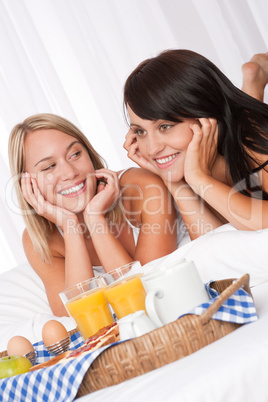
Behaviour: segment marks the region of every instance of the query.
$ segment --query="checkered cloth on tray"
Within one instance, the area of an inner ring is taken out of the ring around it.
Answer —
[[[252,297],[242,287],[225,301],[212,317],[214,319],[241,324],[249,323],[257,320],[258,318]],[[205,285],[208,294],[211,300],[207,303],[204,303],[196,307],[189,312],[191,314],[201,315],[215,300],[219,294],[216,290],[213,289],[209,286],[212,281]]]
[[[100,353],[112,345],[108,345],[85,356],[81,356],[71,361],[5,379],[0,380],[0,401],[11,402],[9,401],[30,402],[49,401],[66,402],[73,401],[79,388],[84,376],[91,364]],[[243,288],[241,288],[231,296],[214,315],[213,318],[225,321],[240,323],[248,323],[258,319],[252,298]],[[191,311],[191,313],[199,315],[208,308],[209,305],[214,302],[218,294],[215,290],[211,289],[207,283],[206,288],[211,298],[210,302],[202,304]],[[51,357],[45,349],[43,341],[33,345],[37,351],[37,360],[36,364],[49,360]],[[75,349],[83,343],[82,337],[77,333],[72,335],[71,340],[71,349]]]
[[[12,377],[0,380],[0,401],[13,402],[34,402],[49,401],[66,402],[73,401],[85,374],[91,364],[102,351],[111,346],[107,345],[87,355],[78,357],[70,361],[17,376]],[[33,345],[37,353],[36,365],[51,359],[51,356],[46,349],[42,341]],[[71,336],[71,340],[70,349],[76,349],[84,343],[79,331]]]

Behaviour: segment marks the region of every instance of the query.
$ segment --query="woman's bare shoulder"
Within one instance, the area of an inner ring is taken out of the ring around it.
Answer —
[[[172,197],[165,184],[160,177],[145,169],[141,168],[132,168],[124,173],[120,180],[121,196],[125,211],[128,211],[127,217],[135,226],[139,225],[147,211],[147,216],[152,215],[154,211],[161,211],[162,217],[166,214],[175,219],[176,213]],[[137,225],[132,222],[133,216],[138,223]]]
[[[65,260],[64,256],[61,252],[61,242],[63,242],[62,236],[57,229],[53,232],[49,241],[49,245],[51,253],[51,261],[44,261],[42,258],[40,253],[34,247],[27,229],[25,229],[23,235],[23,244],[26,256],[31,266],[43,282],[49,303],[54,314],[59,315],[60,308],[58,294],[64,289],[65,279]]]
[[[33,250],[34,249],[32,241],[28,231],[27,228],[25,228],[22,235],[22,241],[25,253],[28,259],[29,259],[28,256]]]
[[[122,171],[117,173],[119,174],[121,173],[122,175],[120,179],[120,184],[121,186],[125,186],[130,184],[134,184],[142,186],[145,186],[149,184],[149,183],[153,183],[158,184],[164,187],[166,187],[161,178],[155,174],[146,169],[133,167],[127,170],[122,174]]]
[[[32,241],[28,231],[26,227],[22,235],[22,241],[24,250],[27,258],[31,264],[34,269],[35,267],[37,262],[42,260],[39,252],[35,248]],[[57,229],[56,226],[48,241],[48,244],[51,252],[52,258],[55,257],[64,257],[64,242],[62,237],[60,233]]]

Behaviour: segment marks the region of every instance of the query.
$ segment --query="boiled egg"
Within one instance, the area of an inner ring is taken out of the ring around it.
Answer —
[[[18,355],[23,356],[30,352],[34,351],[34,348],[31,342],[26,338],[22,336],[14,336],[8,341],[7,348],[7,352],[9,356],[11,356]]]
[[[45,346],[49,346],[61,341],[67,337],[68,337],[68,333],[66,329],[63,324],[56,320],[50,320],[45,323],[42,329],[42,338],[45,345]]]

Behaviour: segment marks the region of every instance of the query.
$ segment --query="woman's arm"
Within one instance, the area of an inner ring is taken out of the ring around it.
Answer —
[[[177,183],[166,183],[167,187],[172,195],[178,207],[183,220],[192,241],[197,238],[226,223],[225,219],[208,205],[202,198],[197,195],[185,181],[186,180],[182,180]]]
[[[195,179],[194,184],[195,191],[198,193],[199,189],[202,189],[202,197],[211,207],[216,209],[225,219],[238,229],[245,230],[260,230],[268,227],[268,201],[253,198],[243,195],[233,188],[231,188],[227,185],[218,181],[211,176],[204,175],[204,176],[201,175]]]
[[[121,180],[123,204],[127,217],[133,225],[140,228],[138,241],[135,250],[134,259],[139,261],[143,264],[166,255],[177,249],[177,216],[172,197],[163,182],[159,177],[145,169],[133,168],[125,172]]]
[[[246,230],[258,230],[268,227],[268,201],[248,197],[240,193],[233,187],[214,178],[212,168],[216,157],[217,139],[218,135],[217,126],[217,122],[213,119],[200,119],[201,127],[197,124],[192,127],[194,134],[193,139],[188,148],[185,165],[185,178],[191,189],[228,221],[234,225],[237,229]],[[263,169],[262,176],[262,186],[267,192],[268,184],[268,173]]]
[[[117,173],[107,169],[101,169],[96,171],[96,175],[97,179],[102,180],[97,189],[97,193],[88,204],[84,212],[84,219],[89,231],[92,242],[101,264],[106,271],[109,271],[115,268],[126,264],[134,260],[133,258],[128,252],[119,239],[118,231],[112,231],[105,217],[106,213],[109,209],[112,209],[120,196],[120,188]]]
[[[22,189],[24,197],[35,210],[40,215],[62,228],[63,232],[63,237],[56,228],[53,234],[49,240],[49,245],[52,256],[52,260],[50,264],[43,261],[38,251],[34,250],[31,240],[26,230],[23,237],[23,243],[26,255],[31,265],[43,281],[51,308],[55,315],[66,315],[65,309],[62,305],[58,293],[68,287],[89,278],[93,276],[92,264],[86,246],[83,234],[80,229],[78,219],[76,215],[68,211],[50,204],[43,197],[38,188],[36,181],[29,176],[22,177]]]

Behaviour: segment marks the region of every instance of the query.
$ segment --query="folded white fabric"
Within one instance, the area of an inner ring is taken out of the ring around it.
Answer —
[[[0,351],[6,350],[7,343],[10,338],[15,335],[25,336],[33,343],[40,341],[42,338],[42,328],[45,322],[51,319],[55,319],[63,323],[68,331],[76,327],[74,320],[69,317],[55,317],[50,308],[43,283],[39,277],[27,262],[0,275]]]

